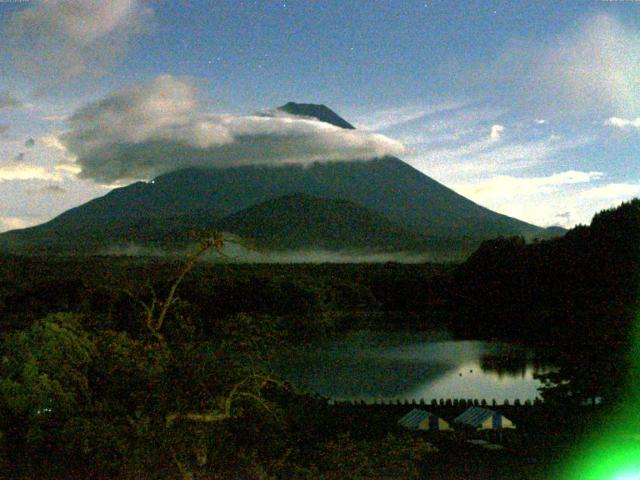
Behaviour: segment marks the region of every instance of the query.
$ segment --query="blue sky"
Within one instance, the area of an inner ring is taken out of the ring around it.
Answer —
[[[0,2],[0,125],[0,231],[42,222],[117,185],[179,167],[165,162],[145,171],[134,158],[113,160],[106,152],[117,143],[141,144],[159,138],[191,143],[192,149],[232,143],[240,134],[264,135],[265,129],[284,141],[304,139],[290,149],[309,148],[308,161],[336,146],[336,160],[379,152],[400,153],[405,161],[471,199],[497,211],[541,225],[587,223],[595,212],[640,194],[640,3],[629,1],[522,2],[298,1],[194,1],[190,2],[121,0],[105,1]],[[363,131],[356,137],[330,137],[316,126],[277,121],[267,126],[250,115],[291,101],[325,103]],[[135,122],[136,128],[115,129],[111,123]],[[117,105],[116,110],[102,111],[104,105]]]

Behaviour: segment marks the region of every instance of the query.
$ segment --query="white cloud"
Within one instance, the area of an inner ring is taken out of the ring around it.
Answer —
[[[615,111],[621,113],[632,114],[640,110],[640,30],[635,26],[627,26],[610,14],[598,14],[584,17],[578,25],[557,35],[548,37],[545,41],[514,39],[505,44],[494,61],[475,69],[471,78],[475,78],[477,88],[484,92],[488,91],[499,92],[498,100],[516,101],[520,109],[534,112],[565,115],[570,114],[589,114]]]
[[[31,218],[27,218],[7,216],[0,216],[0,233],[11,230],[18,229],[26,228],[36,224],[40,222]]]
[[[81,177],[104,183],[126,180],[150,178],[162,173],[190,166],[219,167],[255,164],[273,165],[290,163],[309,164],[318,161],[364,160],[403,153],[403,145],[382,135],[339,128],[319,121],[282,114],[271,116],[252,115],[248,116],[209,114],[202,112],[197,90],[191,81],[163,75],[150,82],[114,94],[81,108],[69,120],[70,130],[57,137],[70,154],[77,157],[77,165],[82,168]]]
[[[79,174],[81,172],[81,168],[77,165],[74,163],[59,163],[54,167],[57,172],[59,172],[75,176]]]
[[[75,177],[73,170],[74,166],[77,174],[78,167],[74,165],[73,158],[59,141],[55,135],[51,133],[33,138],[28,136],[26,142],[23,137],[11,138],[4,140],[0,140],[0,182],[25,181],[61,181],[66,178]],[[4,203],[12,203],[8,201]]]
[[[426,115],[427,110],[423,108],[414,106],[408,106],[399,108],[379,110],[360,117],[355,117],[353,122],[356,127],[363,130],[375,131],[388,129],[420,118]]]
[[[53,122],[60,122],[64,121],[69,117],[66,115],[55,114],[51,115],[46,115],[42,117],[41,118],[46,121]]]
[[[507,199],[519,196],[526,196],[553,192],[564,186],[590,182],[602,178],[603,172],[585,172],[570,170],[546,176],[538,177],[517,177],[506,175],[498,175],[479,183],[466,183],[451,186],[458,192],[473,199],[483,202],[487,198],[503,197]]]
[[[48,135],[41,136],[39,140],[44,146],[66,153],[67,151],[66,147],[60,141],[57,136],[52,134]]]
[[[490,136],[489,135],[490,140],[495,141],[500,140],[501,136],[505,129],[506,128],[502,125],[496,124],[491,127]]]
[[[35,127],[29,132],[35,141],[22,162],[11,161],[16,155],[25,150],[25,139],[29,135],[22,135],[18,138],[12,139],[0,140],[0,217],[7,219],[8,225],[3,226],[0,220],[0,229],[6,230],[30,226],[49,219],[62,212],[106,193],[105,189],[88,182],[79,181],[74,173],[79,169],[71,162],[66,151],[51,145],[56,132],[47,133]]]
[[[476,202],[498,212],[542,226],[559,224],[569,228],[577,222],[588,222],[595,211],[611,206],[611,201],[580,198],[578,194],[602,182],[603,175],[582,159],[578,149],[594,143],[595,137],[559,129],[566,125],[556,121],[554,131],[546,127],[548,121],[543,117],[524,112],[512,112],[480,103],[455,111],[444,111],[407,126],[394,133],[405,142],[410,153],[405,159],[416,168]]]
[[[430,119],[422,128],[425,133],[432,134],[437,134],[445,132],[470,132],[482,127],[496,119],[507,112],[505,109],[483,106],[468,106],[470,107],[448,112],[442,112],[443,114]]]
[[[19,162],[13,162],[6,164],[0,165],[0,182],[7,181],[41,180],[54,181],[59,181],[61,177],[40,166],[29,165]]]
[[[66,189],[62,187],[58,184],[49,184],[34,190],[35,193],[51,195],[63,195],[67,193]]]
[[[455,190],[480,204],[498,212],[542,226],[558,225],[569,228],[578,223],[588,224],[595,212],[615,206],[640,194],[640,183],[613,183],[597,185],[605,178],[602,172],[586,172],[569,170],[546,176],[531,177],[495,176],[480,182],[471,182],[452,185]]]
[[[506,110],[483,105],[461,104],[464,108],[454,108],[435,112],[425,117],[419,122],[411,122],[411,124],[404,124],[394,130],[394,137],[403,142],[407,147],[411,156],[418,157],[426,151],[437,149],[445,150],[454,149],[475,142],[480,134],[484,137],[484,132],[494,123],[496,119],[506,113]],[[488,145],[484,138],[478,144]]]
[[[426,105],[422,104],[418,105],[407,105],[399,107],[389,108],[378,110],[364,114],[353,114],[353,123],[357,128],[370,131],[382,131],[403,126],[403,125],[428,116],[462,108],[467,102],[453,101],[449,101]]]
[[[629,199],[633,197],[640,196],[640,183],[611,183],[605,185],[593,188],[580,193],[580,197],[584,199],[594,199],[617,200]]]
[[[446,184],[458,183],[462,180],[472,180],[485,179],[489,175],[524,169],[539,165],[560,154],[591,142],[589,138],[567,140],[553,135],[546,138],[505,144],[488,138],[477,140],[469,140],[464,143],[436,148],[430,148],[416,152],[414,156],[409,158],[409,162],[420,170]]]
[[[99,74],[114,63],[126,50],[133,35],[144,31],[149,27],[153,14],[151,9],[141,0],[49,0],[32,4],[10,15],[2,33],[4,51],[18,68],[31,75],[37,75],[42,79],[53,80],[64,80],[88,74],[93,75]]]
[[[622,118],[616,117],[609,117],[604,123],[605,125],[620,128],[624,128],[629,127],[636,128],[640,129],[640,117],[635,118],[630,120]]]

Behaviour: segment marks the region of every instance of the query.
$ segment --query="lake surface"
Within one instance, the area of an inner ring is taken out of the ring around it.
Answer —
[[[300,388],[336,400],[364,400],[368,402],[379,400],[431,400],[463,398],[502,402],[506,399],[512,402],[516,399],[523,401],[536,399],[540,382],[532,377],[534,372],[542,371],[542,367],[535,367],[528,352],[522,348],[502,343],[452,340],[446,333],[399,333],[360,331],[348,334],[341,338],[322,342],[286,353],[275,361],[275,370]]]

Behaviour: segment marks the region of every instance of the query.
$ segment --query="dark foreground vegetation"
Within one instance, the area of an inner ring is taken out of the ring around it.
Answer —
[[[463,265],[226,265],[195,262],[196,256],[180,260],[118,257],[3,257],[0,262],[0,472],[8,478],[336,478],[549,478],[547,468],[624,397],[632,368],[629,361],[640,261],[640,201],[634,201],[596,215],[591,226],[574,228],[562,238],[528,244],[517,237],[486,242]],[[274,352],[320,337],[360,328],[428,329],[438,327],[467,338],[502,339],[531,344],[551,358],[558,369],[545,376],[544,404],[514,411],[519,435],[504,441],[507,451],[487,454],[467,445],[462,437],[420,438],[395,429],[399,411],[380,407],[338,407],[300,393],[274,375],[269,366]],[[202,251],[219,246],[219,238],[202,245]],[[599,399],[598,407],[581,404]]]

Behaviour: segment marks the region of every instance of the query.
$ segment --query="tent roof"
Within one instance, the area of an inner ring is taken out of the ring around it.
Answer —
[[[414,429],[418,428],[421,422],[432,417],[438,417],[433,414],[429,412],[423,410],[417,409],[413,409],[399,420],[398,423],[403,426],[410,429]]]
[[[455,418],[454,422],[474,427],[480,427],[484,421],[496,415],[501,415],[501,414],[489,409],[474,406],[469,408],[460,415]]]

